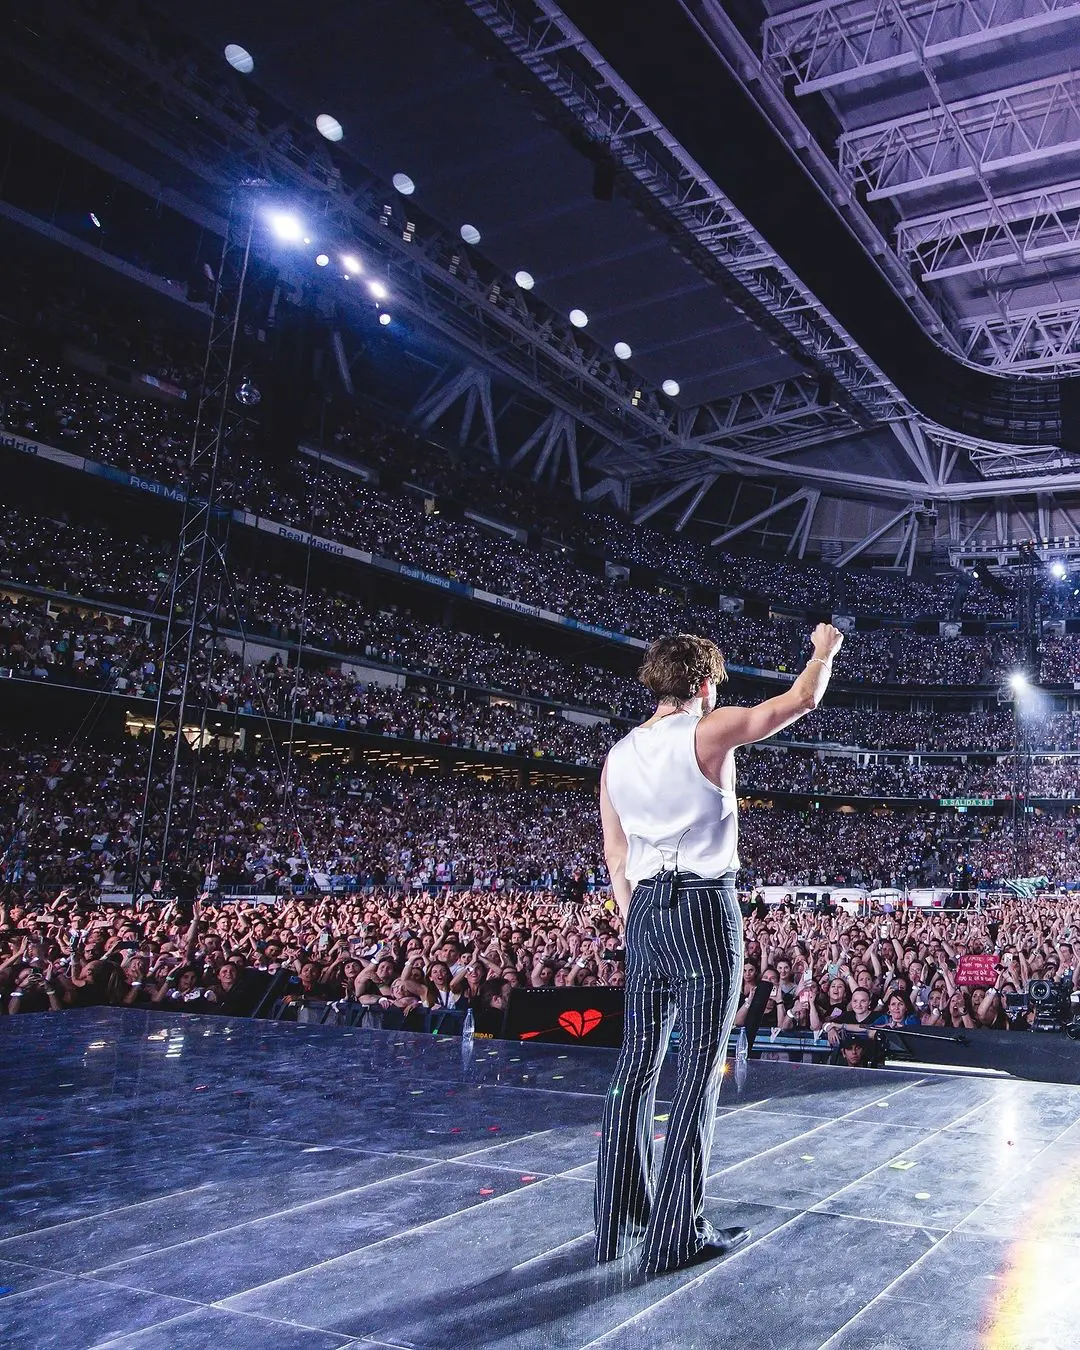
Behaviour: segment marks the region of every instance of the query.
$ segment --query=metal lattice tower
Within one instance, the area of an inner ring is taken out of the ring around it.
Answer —
[[[189,815],[176,864],[185,869],[189,861],[190,835],[208,703],[208,692],[220,607],[229,582],[223,554],[233,507],[227,465],[231,437],[243,418],[234,387],[236,346],[253,233],[257,182],[249,182],[233,194],[218,267],[198,404],[186,475],[186,495],[165,607],[165,633],[158,666],[158,687],[133,876],[133,892],[138,895],[145,861],[151,854],[160,865],[163,880],[174,838],[181,829],[178,818],[181,799],[187,787]],[[199,723],[191,754],[185,755],[184,716]],[[165,782],[164,814],[160,818],[155,783]]]

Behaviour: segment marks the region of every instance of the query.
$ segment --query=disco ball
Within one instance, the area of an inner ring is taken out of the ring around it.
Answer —
[[[235,397],[240,404],[246,407],[254,407],[261,402],[261,392],[249,377],[245,377],[236,388]]]

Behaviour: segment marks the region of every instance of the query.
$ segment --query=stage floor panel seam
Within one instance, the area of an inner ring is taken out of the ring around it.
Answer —
[[[1072,1194],[1080,1171],[1080,1087],[751,1060],[742,1094],[728,1078],[717,1113],[705,1213],[718,1226],[739,1222],[755,1229],[751,1241],[722,1262],[649,1280],[636,1271],[633,1255],[606,1267],[592,1265],[591,1197],[599,1130],[614,1051],[485,1042],[470,1065],[457,1043],[398,1033],[353,1034],[108,1009],[0,1020],[2,1136],[18,1171],[0,1183],[0,1202],[19,1227],[0,1240],[1,1341],[35,1350],[34,1328],[69,1329],[65,1343],[110,1350],[293,1344],[312,1350],[440,1350],[452,1344],[494,1350],[667,1350],[762,1343],[774,1350],[866,1350],[887,1344],[901,1320],[903,1350],[972,1350],[1008,1298],[1036,1292],[1038,1271],[1022,1255],[1037,1248],[1043,1274],[1080,1257],[1080,1212],[1061,1210],[1047,1231],[1046,1196]],[[1071,1350],[1080,1316],[1080,1282],[1054,1275],[1055,1320],[1042,1350]],[[654,1114],[669,1115],[674,1076],[670,1058],[664,1065]],[[1032,1350],[1000,1333],[999,1350]],[[550,1083],[565,1071],[573,1086]]]

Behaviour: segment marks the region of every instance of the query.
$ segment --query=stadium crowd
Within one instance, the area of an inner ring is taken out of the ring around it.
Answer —
[[[745,1020],[759,983],[770,989],[762,1024],[779,1032],[796,1029],[826,1034],[835,1044],[843,1029],[866,1032],[876,1028],[939,1027],[970,1030],[1028,1029],[1035,1015],[1024,997],[1030,979],[1061,980],[1080,988],[1080,907],[1074,901],[1048,898],[998,902],[976,912],[962,914],[906,909],[864,920],[848,915],[798,913],[789,904],[772,913],[757,905],[745,924],[746,958],[738,1022]],[[991,956],[994,978],[970,977],[960,967],[964,956]]]
[[[739,758],[739,786],[747,793],[784,792],[821,796],[847,796],[863,798],[918,798],[930,800],[946,798],[1011,798],[1016,788],[1012,756],[974,761],[888,758],[863,763],[854,757],[769,749],[746,749]],[[1080,786],[1076,759],[1062,757],[1033,760],[1028,791],[1034,797],[1074,799]]]
[[[492,891],[557,889],[572,877],[588,888],[606,884],[593,792],[498,785],[464,773],[380,773],[332,754],[315,761],[256,737],[257,750],[232,754],[209,746],[202,754],[197,780],[186,757],[181,766],[173,814],[174,849],[188,849],[193,866],[212,872],[222,887],[247,887],[276,893],[309,886],[315,874],[344,889],[376,886],[410,890],[449,884]],[[950,809],[830,810],[759,803],[745,795],[739,837],[744,884],[901,886],[997,884],[1016,872],[1009,817],[985,811],[956,812]],[[1,881],[28,891],[71,884],[108,889],[129,884],[137,848],[146,770],[146,742],[125,736],[115,745],[76,748],[36,738],[12,739],[0,753]],[[1032,867],[1059,886],[1080,883],[1080,838],[1073,815],[1035,815],[1030,828]],[[147,858],[152,859],[166,799],[166,783],[156,780],[146,830]]]
[[[74,748],[23,737],[0,748],[0,1006],[8,1013],[99,1002],[228,1009],[245,969],[292,971],[297,998],[356,1000],[381,1016],[470,1007],[494,1026],[514,985],[621,982],[621,922],[608,901],[593,793],[534,787],[512,789],[464,775],[379,773],[334,754],[318,762],[283,752],[268,732],[261,752],[203,751],[197,776],[185,753],[171,837],[209,887],[192,917],[175,901],[105,904],[111,890],[129,885],[139,842],[147,746],[137,739]],[[1007,583],[991,589],[960,573],[926,578],[776,561],[714,549],[603,513],[356,412],[333,424],[332,446],[372,471],[366,478],[305,455],[269,474],[249,438],[228,488],[237,508],[529,604],[642,638],[680,626],[714,635],[732,665],[788,673],[805,658],[805,621],[721,611],[722,595],[822,612],[997,618],[1012,613]],[[233,645],[216,649],[206,674],[209,709],[595,767],[622,726],[566,719],[537,699],[635,721],[648,709],[631,677],[426,620],[404,609],[272,572],[236,567],[236,612],[246,635],[304,644],[306,654],[245,661]],[[776,793],[873,798],[1008,797],[1013,785],[1008,753],[1016,730],[1011,710],[943,713],[829,705],[793,727],[785,740],[912,752],[908,758],[866,759],[774,747],[740,754],[742,884],[976,887],[1014,872],[1014,838],[1007,818],[991,812],[790,809],[759,798]],[[747,919],[747,998],[761,981],[772,990],[765,1024],[819,1031],[878,1020],[969,1027],[1008,1025],[1005,997],[1038,973],[1072,974],[1076,904],[1046,900],[998,904],[959,916],[912,910],[874,919],[753,906]],[[172,565],[169,541],[119,530],[85,514],[8,505],[0,518],[0,668],[17,678],[151,698],[161,678],[155,621]],[[4,429],[169,485],[184,485],[197,367],[193,352],[173,353],[148,329],[125,340],[123,323],[90,326],[75,312],[50,316],[88,348],[116,353],[169,387],[154,398],[135,396],[13,340],[0,349],[0,415]],[[1021,656],[1012,634],[937,636],[899,625],[855,631],[845,647],[841,680],[868,685],[983,687],[1001,682]],[[1032,868],[1064,886],[1080,881],[1080,845],[1072,816],[1036,814],[1029,827]],[[1080,680],[1080,639],[1063,633],[1042,642],[1039,676],[1048,685]],[[1032,742],[1043,751],[1080,751],[1080,718],[1056,710],[1035,723]],[[1043,757],[1032,766],[1032,795],[1074,798],[1072,761]],[[963,955],[992,951],[1001,956],[993,988],[968,989],[957,981]],[[157,780],[145,837],[151,862],[168,792]],[[516,704],[417,683],[420,676],[515,696]],[[349,669],[349,659],[391,667],[401,678],[375,682]],[[519,528],[516,539],[463,516],[477,508]],[[922,751],[965,752],[982,760],[918,760]],[[628,566],[630,577],[607,576],[605,562]],[[265,898],[220,900],[235,887]],[[1074,608],[1055,592],[1054,613]]]
[[[505,644],[420,621],[394,610],[377,610],[346,591],[316,587],[305,590],[276,572],[238,572],[227,608],[253,633],[268,633],[348,653],[376,654],[379,648],[399,648],[436,674],[440,665],[484,676],[507,668]],[[70,519],[61,513],[37,514],[10,505],[0,513],[0,580],[151,611],[159,605],[171,568],[171,550],[165,540],[121,534],[99,522]],[[1000,684],[1020,662],[1014,636],[936,638],[895,628],[855,633],[847,650],[843,682],[869,685],[980,686]],[[580,572],[608,608],[604,614],[567,605],[571,616],[628,628],[616,620],[614,609],[653,608],[635,631],[651,636],[674,627],[707,632],[720,644],[731,666],[791,674],[805,658],[806,621],[736,617],[699,605],[673,611],[669,600],[632,586],[608,586]],[[563,697],[604,707],[640,709],[640,697],[629,682],[599,668],[530,655],[528,678],[512,687],[527,694],[533,674]],[[1039,676],[1047,685],[1071,685],[1080,667],[1080,635],[1047,638],[1041,654]],[[556,580],[539,568],[531,580],[530,603],[551,605],[541,586]],[[461,574],[445,557],[426,561],[450,577]],[[525,574],[537,559],[517,544]],[[498,594],[515,594],[493,577],[487,580]],[[42,537],[51,539],[47,554],[41,548]],[[417,523],[431,518],[409,511]]]
[[[354,476],[309,459],[269,475],[261,472],[257,456],[246,452],[230,489],[236,505],[345,542],[470,581],[527,603],[551,605],[592,622],[649,637],[671,624],[672,579],[687,587],[683,608],[700,623],[699,602],[708,593],[707,613],[715,617],[715,594],[742,594],[796,607],[898,615],[1003,617],[1012,607],[1005,586],[991,591],[969,577],[951,573],[926,582],[872,570],[833,572],[811,563],[784,563],[705,548],[691,538],[669,536],[597,511],[583,511],[568,495],[544,494],[466,456],[439,455],[413,435],[354,416],[333,440],[358,460],[370,459],[387,481],[413,478],[474,508],[478,503],[524,528],[571,541],[549,549],[531,549],[501,534],[497,538],[465,521],[423,512],[419,499],[374,488]],[[121,393],[94,377],[47,360],[13,340],[0,350],[0,404],[5,429],[174,486],[184,482],[192,415],[184,405]],[[649,585],[668,578],[667,594],[657,595],[646,586],[619,588],[616,604],[590,559],[621,562],[652,574]],[[969,671],[978,667],[978,649],[964,664]]]
[[[285,654],[245,663],[241,652],[217,648],[206,685],[211,713],[243,714],[329,728],[595,766],[622,729],[606,721],[588,725],[563,719],[551,708],[476,701],[465,690],[401,687],[371,682],[348,667],[312,663],[301,667],[285,665]],[[1014,785],[1011,758],[987,758],[992,749],[1007,757],[1012,735],[1011,718],[999,713],[992,720],[955,716],[932,719],[936,745],[981,756],[973,761],[920,760],[902,756],[867,762],[864,756],[748,751],[742,756],[740,781],[744,790],[872,797],[1011,796]],[[0,601],[0,670],[14,677],[150,698],[157,694],[160,635],[126,616],[91,611],[55,613],[40,598],[16,596]],[[931,720],[880,712],[843,718],[844,709],[826,709],[791,733],[803,742],[818,737],[864,746],[924,745]],[[398,646],[381,646],[373,636],[364,653],[392,665],[416,668],[426,654],[428,672],[453,681],[466,672],[464,650],[456,666],[437,650],[416,646],[415,666],[406,654],[408,637]],[[558,699],[560,691],[528,676],[530,655],[541,673],[560,665],[535,653],[518,653],[491,643],[491,684],[499,684],[498,669],[520,668],[526,695]],[[1073,798],[1076,794],[1075,764],[1071,759],[1039,758],[1033,764],[1030,789],[1035,796]],[[1075,719],[1061,714],[1050,722],[1046,743],[1051,749],[1075,744]],[[598,695],[606,675],[613,687],[617,677],[583,666],[582,677]],[[612,711],[629,718],[635,684],[623,679],[626,701]],[[176,673],[170,666],[167,695],[177,690]],[[450,653],[461,635],[447,633]],[[638,718],[648,709],[639,695]]]
[[[622,922],[611,904],[599,896],[562,902],[550,892],[374,892],[333,897],[219,902],[206,892],[188,909],[171,900],[103,907],[73,888],[0,903],[0,1011],[15,1014],[103,1004],[227,1013],[240,1009],[246,971],[287,972],[286,1000],[297,1004],[347,1000],[363,1007],[379,1025],[411,1026],[426,1011],[474,1012],[477,1026],[497,1033],[514,987],[621,985],[624,976]],[[1065,897],[998,901],[960,913],[901,907],[857,916],[836,908],[798,911],[790,898],[771,910],[760,896],[747,899],[742,997],[735,1025],[743,1024],[760,985],[769,991],[761,1024],[775,1032],[803,1029],[838,1044],[843,1032],[920,1026],[977,1030],[1027,1027],[1033,1015],[1022,997],[1034,977],[1076,983],[1080,904]],[[973,984],[960,963],[970,955],[993,957],[993,978]]]

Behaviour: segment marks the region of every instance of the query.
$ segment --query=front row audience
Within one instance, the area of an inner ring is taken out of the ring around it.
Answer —
[[[425,1014],[473,1011],[478,1028],[497,1034],[514,987],[622,985],[624,975],[622,925],[614,904],[600,893],[577,902],[559,901],[551,892],[386,892],[269,903],[216,901],[205,893],[189,907],[175,901],[105,906],[86,893],[63,889],[53,898],[32,894],[0,904],[0,1007],[7,1015],[101,1005],[225,1013],[251,1012],[244,1002],[245,971],[279,974],[285,1006],[352,1005],[371,1024],[426,1027]],[[799,1029],[838,1048],[851,1063],[867,1062],[858,1035],[891,1028],[1026,1029],[1037,1015],[1024,996],[1032,979],[1055,981],[1068,992],[1077,984],[1080,901],[1064,896],[1001,900],[961,912],[899,907],[893,913],[854,914],[838,908],[800,912],[789,899],[770,909],[760,893],[746,902],[746,961],[736,1026],[744,1025],[759,987],[768,989],[760,1041]],[[969,981],[969,957],[989,957],[994,977]]]

